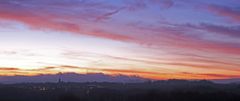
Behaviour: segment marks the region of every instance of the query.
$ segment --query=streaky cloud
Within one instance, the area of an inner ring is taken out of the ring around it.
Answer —
[[[235,9],[233,8],[228,7],[224,6],[217,5],[211,4],[209,5],[208,6],[207,4],[206,9],[211,12],[216,14],[216,15],[224,17],[233,21],[240,22],[240,10],[236,8]]]

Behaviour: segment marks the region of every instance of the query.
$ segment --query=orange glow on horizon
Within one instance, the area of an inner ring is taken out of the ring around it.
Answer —
[[[115,76],[120,75],[133,76],[137,76],[143,78],[151,79],[156,80],[161,80],[176,79],[180,79],[197,80],[204,79],[208,80],[213,79],[222,79],[235,78],[239,78],[239,76],[238,74],[239,72],[235,72],[235,74],[215,74],[217,73],[209,74],[202,74],[184,73],[166,73],[148,72],[144,71],[128,70],[124,70],[108,69],[90,68],[86,68],[71,66],[60,66],[58,67],[47,67],[39,69],[32,69],[32,70],[13,68],[1,68],[0,71],[0,76],[28,76],[47,75],[54,75],[60,73],[68,73],[87,74],[102,73],[108,75]],[[71,69],[75,69],[73,70],[67,71],[63,71],[64,69],[64,68]],[[56,70],[56,68],[60,68],[63,69],[62,71]],[[76,72],[71,72],[74,71]]]

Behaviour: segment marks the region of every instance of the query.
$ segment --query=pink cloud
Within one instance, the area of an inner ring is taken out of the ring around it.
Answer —
[[[166,26],[157,25],[159,26],[143,25],[145,24],[139,25],[132,24],[128,26],[132,28],[135,30],[137,29],[138,31],[134,33],[138,33],[137,37],[138,37],[137,43],[144,45],[157,47],[160,46],[159,49],[161,49],[161,46],[165,46],[174,48],[179,49],[185,49],[194,51],[195,50],[201,50],[207,52],[212,52],[228,54],[234,54],[239,55],[240,53],[240,48],[230,43],[225,43],[217,42],[206,40],[200,38],[195,34],[202,34],[200,33],[195,33],[199,26],[195,26],[195,27],[187,25],[174,25],[174,24]],[[218,31],[225,35],[228,34],[232,36],[238,36],[238,29],[225,27],[218,26],[204,25],[203,25],[199,27],[201,29],[212,32],[218,32]]]
[[[240,10],[235,9],[227,7],[216,5],[208,5],[206,8],[207,10],[211,12],[216,14],[217,15],[229,18],[230,19],[237,22],[240,22]]]
[[[85,5],[79,2],[77,8],[72,7],[72,6],[65,8],[65,6],[61,6],[59,5],[65,4],[60,2],[60,4],[55,3],[51,2],[41,2],[38,1],[34,2],[26,2],[26,4],[19,2],[16,3],[8,1],[0,4],[0,19],[3,20],[8,20],[20,22],[34,29],[43,30],[47,29],[48,30],[60,31],[76,33],[76,34],[89,35],[91,36],[103,38],[115,40],[128,40],[130,37],[118,34],[111,33],[107,33],[102,31],[100,32],[88,30],[88,29],[93,28],[91,29],[102,30],[93,24],[95,20],[104,20],[108,19],[113,15],[119,12],[119,9],[114,10],[116,11],[111,12],[113,7],[104,5],[100,3],[91,3],[87,2]],[[82,11],[81,8],[85,9],[89,9],[89,11],[85,10]],[[76,11],[71,11],[75,9],[80,9]],[[89,25],[81,24],[83,23],[87,23]],[[57,11],[56,12],[54,7],[56,7]],[[40,4],[36,5],[37,2]],[[71,14],[72,13],[77,13],[75,14]],[[49,8],[52,7],[54,8]],[[87,26],[90,25],[92,26]]]
[[[231,26],[217,25],[206,23],[202,23],[198,25],[188,24],[184,26],[200,30],[207,31],[211,33],[220,34],[233,37],[240,37],[240,26]]]

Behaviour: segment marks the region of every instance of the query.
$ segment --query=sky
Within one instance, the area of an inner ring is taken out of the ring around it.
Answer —
[[[223,79],[240,78],[240,0],[0,0],[0,75],[5,76],[13,76],[20,75],[31,76],[35,75],[65,73],[72,72],[81,74],[96,73],[102,73],[112,75],[133,75],[145,78],[157,79],[161,80],[166,79]]]

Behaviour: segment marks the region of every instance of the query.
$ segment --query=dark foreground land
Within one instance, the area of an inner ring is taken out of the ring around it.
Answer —
[[[22,84],[0,85],[0,101],[240,101],[240,84],[215,84],[211,82],[207,81],[195,81],[173,80],[167,81],[162,81],[139,83],[130,83],[126,84],[122,83],[44,83],[38,84],[28,83]]]

